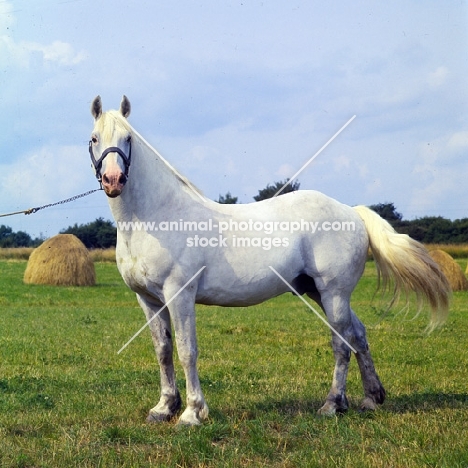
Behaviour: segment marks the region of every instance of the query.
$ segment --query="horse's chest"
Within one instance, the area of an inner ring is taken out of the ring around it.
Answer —
[[[121,260],[119,266],[119,270],[124,281],[131,289],[144,287],[147,283],[147,273],[138,260],[131,258],[123,259]]]
[[[158,276],[153,269],[151,269],[147,262],[139,258],[130,256],[125,256],[121,257],[117,257],[118,269],[124,281],[128,287],[138,294],[145,296],[149,295],[154,298],[162,299],[162,282],[158,281]]]

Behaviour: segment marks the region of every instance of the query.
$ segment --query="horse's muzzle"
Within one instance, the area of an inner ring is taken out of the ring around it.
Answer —
[[[127,181],[127,177],[121,172],[107,172],[102,175],[102,186],[107,196],[111,198],[114,198],[120,195]]]

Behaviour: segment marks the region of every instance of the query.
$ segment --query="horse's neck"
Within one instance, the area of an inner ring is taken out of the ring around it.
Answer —
[[[154,222],[171,220],[182,207],[186,212],[190,212],[192,205],[200,205],[204,197],[200,196],[188,185],[181,181],[172,168],[163,161],[162,157],[143,141],[136,140],[132,149],[132,160],[129,172],[129,179],[120,196],[109,200],[112,213],[116,221],[132,221],[136,220]]]

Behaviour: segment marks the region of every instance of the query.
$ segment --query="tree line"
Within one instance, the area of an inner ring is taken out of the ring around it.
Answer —
[[[410,220],[404,220],[402,214],[397,211],[393,203],[388,202],[369,206],[390,223],[397,232],[405,234],[420,242],[428,244],[430,243],[441,244],[461,244],[468,243],[468,218],[457,219],[453,221],[440,216],[427,216]]]
[[[468,218],[458,219],[453,221],[439,216],[428,216],[410,220],[404,220],[402,214],[398,212],[394,204],[389,202],[369,206],[392,225],[397,232],[405,234],[422,243],[449,244],[461,244],[468,243]],[[85,224],[75,224],[59,232],[61,233],[74,234],[82,241],[87,248],[94,249],[103,249],[116,246],[117,232],[114,222],[98,217],[95,221]],[[45,240],[40,238],[32,239],[27,233],[20,231],[14,233],[10,227],[2,225],[0,229],[0,248],[11,247],[35,247]],[[253,197],[255,202],[274,197],[281,189],[281,195],[299,190],[300,183],[296,181],[285,180],[269,184],[263,189],[259,190],[257,195]],[[217,202],[223,204],[238,204],[238,198],[227,191],[226,195],[219,195]]]
[[[38,238],[33,239],[27,232],[21,231],[14,232],[10,226],[0,225],[0,248],[27,247],[35,247],[41,244],[44,239]]]

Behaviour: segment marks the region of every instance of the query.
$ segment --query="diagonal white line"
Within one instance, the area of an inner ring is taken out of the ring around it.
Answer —
[[[182,181],[186,181],[186,179],[188,183],[186,185],[190,190],[204,202],[206,199],[202,194],[198,192],[192,184],[173,167],[168,161],[164,159],[156,149],[147,141],[134,129],[132,127],[132,130],[150,149],[161,158],[164,162]]]
[[[287,183],[282,186],[275,194],[273,197],[278,196],[284,189],[288,185],[315,159],[341,132],[357,117],[355,115],[344,125],[317,151],[302,167],[289,179]]]
[[[178,295],[190,284],[192,280],[200,274],[207,266],[203,266],[179,289],[175,295],[171,297],[157,313],[139,329],[125,345],[119,350],[117,354],[120,354],[139,334],[159,315]]]
[[[319,319],[323,321],[345,344],[356,354],[357,352],[341,334],[337,331],[323,318],[321,314],[314,309],[294,288],[294,287],[287,282],[272,266],[268,266],[297,296],[301,300],[305,303],[307,307],[315,313]]]

